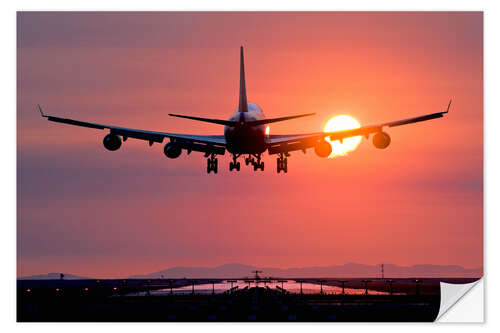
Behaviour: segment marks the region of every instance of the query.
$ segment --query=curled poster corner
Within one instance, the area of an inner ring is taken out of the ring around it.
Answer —
[[[475,322],[479,323],[484,321],[483,311],[484,297],[484,283],[482,278],[477,281],[466,284],[453,284],[441,282],[440,285],[441,296],[439,313],[435,321],[438,322]]]

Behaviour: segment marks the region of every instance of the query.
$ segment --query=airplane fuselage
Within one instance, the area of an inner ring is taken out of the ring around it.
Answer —
[[[225,126],[224,130],[224,134],[227,145],[227,150],[233,154],[262,154],[267,148],[267,137],[265,131],[266,125],[254,126],[249,126],[244,124],[250,121],[264,120],[265,116],[260,107],[253,103],[248,102],[248,112],[239,112],[239,108],[228,120],[240,123],[236,126]]]

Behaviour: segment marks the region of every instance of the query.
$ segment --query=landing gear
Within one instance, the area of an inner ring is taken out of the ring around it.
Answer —
[[[240,155],[233,154],[233,162],[230,162],[229,166],[229,170],[232,171],[233,171],[234,168],[236,171],[240,171],[240,162],[237,162],[237,159]]]
[[[260,163],[255,162],[253,165],[254,171],[258,171],[256,170],[261,169],[261,171],[264,171],[264,162],[260,162]]]
[[[212,170],[216,175],[218,171],[218,161],[214,154],[211,154],[210,158],[207,158],[207,171],[208,175]]]
[[[246,159],[245,157],[245,165],[249,165],[251,162],[253,165],[254,161],[254,160],[250,154]]]
[[[235,170],[240,171],[240,162],[233,163],[235,162],[230,162],[229,166],[229,170],[232,171],[233,169],[237,169]]]
[[[287,157],[282,153],[281,152],[280,157],[277,158],[277,173],[279,173],[282,171],[285,173],[287,173]]]
[[[254,159],[249,157],[249,163],[252,163],[254,170],[255,171],[257,171],[259,169],[262,171],[264,171],[264,162],[261,162],[261,154],[258,154],[254,156],[256,156],[257,160]]]

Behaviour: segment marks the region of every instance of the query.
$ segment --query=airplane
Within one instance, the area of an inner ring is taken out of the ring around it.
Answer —
[[[38,108],[42,116],[53,122],[109,131],[103,140],[104,147],[110,151],[117,151],[125,141],[130,138],[148,141],[150,146],[156,143],[163,143],[165,137],[169,139],[164,148],[164,154],[171,159],[178,158],[184,149],[189,154],[193,151],[202,152],[207,160],[207,174],[213,171],[216,175],[218,171],[218,155],[224,155],[227,150],[232,156],[232,160],[229,165],[229,171],[240,171],[239,157],[246,155],[245,161],[246,165],[252,164],[254,171],[260,170],[264,172],[264,163],[261,159],[263,153],[267,150],[270,155],[277,155],[277,173],[288,172],[287,159],[292,151],[301,151],[305,154],[307,149],[312,148],[319,157],[326,158],[332,153],[332,146],[324,139],[329,137],[331,141],[339,140],[341,144],[344,138],[359,136],[364,136],[369,139],[370,134],[374,134],[372,141],[374,146],[379,149],[384,149],[388,147],[391,141],[390,135],[383,131],[383,127],[394,127],[443,117],[450,109],[451,99],[445,111],[428,114],[406,119],[366,126],[354,129],[326,132],[300,134],[268,135],[265,128],[267,124],[311,116],[316,113],[310,113],[267,119],[262,110],[257,104],[247,101],[245,77],[243,45],[240,49],[240,67],[239,100],[238,107],[228,120],[205,118],[187,115],[169,114],[170,116],[220,125],[224,126],[224,135],[202,135],[180,134],[141,130],[87,122],[48,115],[44,113],[38,104]]]

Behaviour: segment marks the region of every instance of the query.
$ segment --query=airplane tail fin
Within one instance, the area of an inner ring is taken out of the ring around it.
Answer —
[[[239,97],[239,101],[238,112],[248,112],[248,106],[245,81],[244,60],[243,45],[240,48],[240,76]],[[173,114],[169,114],[170,116],[205,122],[217,124],[227,126],[233,127],[238,126],[239,122],[235,121],[205,118],[183,115]],[[294,119],[297,118],[314,115],[316,113],[307,113],[309,114],[304,114],[284,117],[251,121],[246,121],[244,125],[251,126],[258,126],[270,123]]]
[[[244,61],[243,46],[241,46],[240,49],[240,76],[239,97],[239,102],[238,111],[241,112],[248,112],[248,108],[246,90],[245,80]]]

